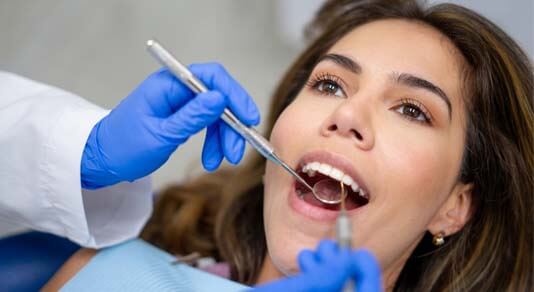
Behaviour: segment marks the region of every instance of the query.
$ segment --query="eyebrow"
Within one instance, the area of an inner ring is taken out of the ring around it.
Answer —
[[[321,56],[317,62],[317,64],[323,61],[327,60],[332,61],[337,64],[349,71],[356,74],[360,74],[362,72],[362,68],[361,67],[358,63],[351,59],[345,56],[337,54],[328,54]]]
[[[449,98],[441,88],[434,84],[429,81],[411,74],[403,73],[393,72],[390,79],[397,83],[411,87],[424,89],[436,95],[442,99],[446,104],[448,108],[449,120],[450,120],[452,113],[452,108],[451,103]],[[339,65],[345,69],[355,74],[361,74],[362,68],[358,63],[350,58],[343,55],[330,53],[325,55],[321,56],[317,62],[317,64],[323,61],[331,61]]]
[[[398,83],[411,87],[425,89],[433,93],[442,99],[446,104],[448,108],[449,118],[450,120],[452,113],[452,109],[451,105],[450,100],[443,90],[429,81],[419,77],[406,73],[393,73],[393,79]]]

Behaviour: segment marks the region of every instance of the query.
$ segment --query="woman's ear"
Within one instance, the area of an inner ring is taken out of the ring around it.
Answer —
[[[449,236],[461,230],[470,218],[472,214],[472,196],[473,184],[469,184],[457,183],[447,199],[440,208],[430,223],[428,227],[429,232],[435,235],[441,233],[445,236]]]

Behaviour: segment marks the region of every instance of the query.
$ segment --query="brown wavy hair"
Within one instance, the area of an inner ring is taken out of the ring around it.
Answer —
[[[446,245],[436,249],[432,246],[429,234],[423,238],[408,260],[395,284],[395,291],[526,291],[534,288],[533,273],[534,148],[533,70],[529,59],[513,40],[494,24],[471,10],[452,4],[442,4],[430,7],[416,1],[356,1],[326,1],[306,31],[311,43],[284,75],[273,96],[267,126],[268,134],[279,115],[300,91],[318,60],[338,40],[358,26],[381,19],[403,19],[420,23],[434,28],[450,39],[467,60],[464,74],[468,123],[462,169],[458,179],[465,183],[473,183],[473,215],[463,229],[449,238]],[[232,279],[247,284],[255,284],[267,252],[263,219],[263,192],[262,177],[265,167],[265,160],[254,152],[239,167],[202,175],[185,183],[170,187],[160,193],[152,217],[142,234],[143,238],[172,253],[184,254],[196,252],[230,263]]]

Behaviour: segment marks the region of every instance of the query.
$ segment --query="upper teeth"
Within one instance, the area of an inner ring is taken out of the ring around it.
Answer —
[[[359,195],[363,197],[368,197],[363,190],[359,188],[358,184],[354,180],[354,179],[340,170],[330,165],[325,163],[315,162],[311,162],[306,164],[302,167],[302,171],[306,173],[312,178],[315,174],[317,172],[321,173],[334,179],[342,182],[346,185],[350,186],[353,191],[359,193]]]

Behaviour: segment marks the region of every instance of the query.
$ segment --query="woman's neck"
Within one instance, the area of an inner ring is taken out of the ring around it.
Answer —
[[[382,282],[384,290],[388,292],[393,290],[395,286],[397,280],[399,276],[406,261],[407,257],[404,259],[402,259],[398,261],[392,265],[387,269],[383,271],[382,278]]]
[[[265,259],[262,266],[260,273],[256,282],[255,285],[259,285],[265,283],[273,281],[280,278],[284,277],[284,276],[275,266],[268,255],[266,255]]]
[[[393,291],[394,288],[399,276],[407,261],[410,256],[413,252],[417,245],[420,241],[423,236],[414,241],[404,252],[400,257],[386,265],[386,268],[382,267],[382,280],[384,291]]]

